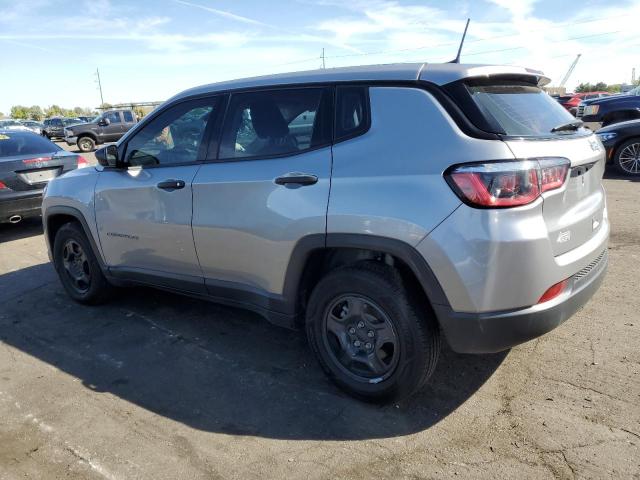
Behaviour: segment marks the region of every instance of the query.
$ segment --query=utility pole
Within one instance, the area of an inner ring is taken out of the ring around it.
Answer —
[[[100,93],[101,101],[101,108],[104,104],[103,94],[102,90],[100,77],[99,73],[99,69],[97,67],[96,71],[97,81]]]
[[[325,50],[323,47],[322,50],[321,56],[322,62],[322,69],[324,69],[326,68],[325,63]]]

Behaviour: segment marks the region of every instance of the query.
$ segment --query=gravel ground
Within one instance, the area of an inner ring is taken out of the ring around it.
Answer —
[[[401,405],[371,406],[348,398],[327,381],[314,361],[301,333],[274,328],[254,314],[147,289],[129,289],[116,301],[101,307],[84,307],[69,301],[49,264],[40,225],[36,220],[0,228],[0,479],[64,479],[275,478],[407,478],[640,478],[640,301],[640,223],[638,219],[639,183],[613,177],[605,180],[612,226],[609,273],[599,292],[578,314],[550,334],[501,354],[480,356],[458,355],[445,350],[431,384],[416,397]]]

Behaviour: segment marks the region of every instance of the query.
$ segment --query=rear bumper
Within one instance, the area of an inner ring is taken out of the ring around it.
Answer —
[[[569,283],[571,288],[557,298],[548,302],[523,309],[499,312],[473,313],[464,313],[454,312],[449,306],[433,305],[444,334],[453,350],[460,353],[491,353],[505,350],[522,343],[540,336],[554,329],[568,319],[586,303],[598,289],[604,278],[608,261],[606,248],[599,257],[579,272],[572,276]]]
[[[25,217],[37,216],[41,214],[42,196],[42,192],[40,191],[34,194],[33,192],[17,193],[8,197],[4,197],[0,198],[0,223],[4,223],[8,222],[10,217],[17,215]]]

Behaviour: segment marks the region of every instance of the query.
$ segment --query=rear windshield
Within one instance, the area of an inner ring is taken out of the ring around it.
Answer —
[[[23,155],[30,155],[51,154],[62,149],[43,137],[32,133],[0,133],[0,158]]]
[[[489,123],[500,127],[507,136],[547,136],[552,135],[551,129],[576,119],[554,99],[536,86],[511,84],[497,84],[495,85],[467,85],[467,89],[475,104]]]

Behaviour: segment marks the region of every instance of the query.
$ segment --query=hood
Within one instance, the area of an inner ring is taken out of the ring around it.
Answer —
[[[631,120],[623,122],[613,124],[606,127],[601,128],[596,132],[599,133],[616,132],[622,130],[636,130],[640,131],[640,119],[634,119],[636,120]]]

